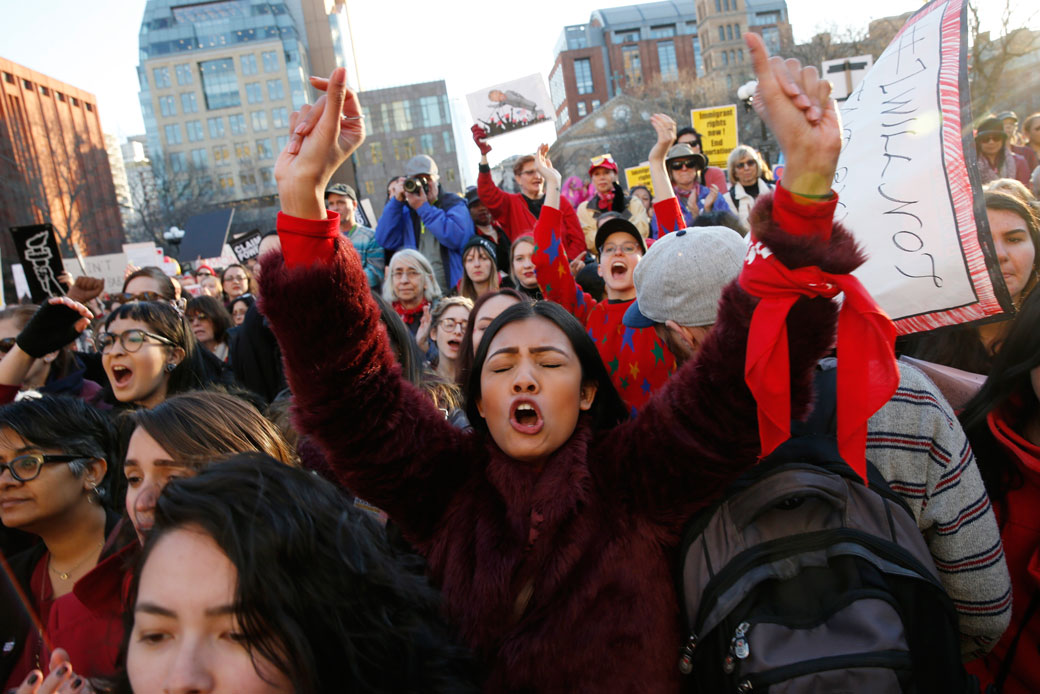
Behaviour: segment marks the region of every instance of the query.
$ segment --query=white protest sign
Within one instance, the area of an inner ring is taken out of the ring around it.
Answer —
[[[842,106],[843,146],[833,187],[841,198],[835,219],[845,224],[865,246],[870,259],[855,273],[904,334],[970,321],[1001,313],[1011,305],[998,268],[991,277],[985,257],[994,257],[985,214],[975,214],[974,201],[981,193],[977,176],[970,178],[968,168],[974,166],[965,71],[965,0],[936,0],[918,11],[907,23]]]
[[[23,269],[20,263],[15,263],[11,265],[12,274],[14,281],[17,301],[31,300],[31,292]]]
[[[157,267],[163,267],[164,253],[162,248],[156,246],[154,242],[141,242],[141,243],[122,244],[123,251],[128,263],[140,268],[152,266]]]
[[[467,95],[467,100],[473,120],[487,131],[490,138],[544,122],[551,122],[554,109],[543,79],[539,73],[496,84]]]
[[[125,271],[127,264],[126,255],[122,253],[108,254],[82,257],[83,262],[86,272],[86,276],[101,279],[105,282],[104,290],[106,293],[113,294],[121,292],[124,281]],[[64,259],[65,265],[70,274],[77,275],[79,269],[77,259]]]

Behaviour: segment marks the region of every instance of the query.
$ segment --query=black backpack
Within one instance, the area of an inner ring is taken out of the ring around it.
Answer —
[[[816,386],[817,404],[808,422],[792,424],[792,438],[728,489],[721,500],[696,515],[686,526],[680,547],[678,586],[686,639],[678,657],[686,691],[703,693],[780,691],[790,694],[805,692],[976,692],[961,664],[957,614],[940,581],[929,551],[909,508],[868,462],[868,487],[839,456],[834,435],[835,370],[817,371]]]

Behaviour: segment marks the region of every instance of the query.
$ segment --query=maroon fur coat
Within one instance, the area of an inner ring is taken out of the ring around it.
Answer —
[[[337,240],[335,257],[310,267],[287,268],[277,253],[265,258],[261,275],[263,308],[282,347],[289,382],[296,397],[295,421],[300,430],[320,443],[341,483],[390,514],[427,560],[431,579],[443,592],[447,611],[463,637],[489,667],[488,692],[611,693],[673,692],[678,689],[677,656],[680,644],[670,552],[683,522],[756,460],[759,450],[755,403],[743,380],[746,335],[755,300],[733,283],[724,292],[718,322],[696,360],[687,363],[648,403],[637,419],[597,434],[583,419],[570,439],[547,461],[540,475],[504,454],[487,435],[455,430],[425,396],[401,378],[356,253]],[[811,368],[832,343],[837,309],[829,300],[801,299],[790,314],[793,413],[805,415],[811,395]],[[830,272],[848,272],[863,261],[851,237],[836,225],[829,244],[785,234],[771,222],[769,195],[762,198],[752,223],[780,260],[793,267],[815,263]]]

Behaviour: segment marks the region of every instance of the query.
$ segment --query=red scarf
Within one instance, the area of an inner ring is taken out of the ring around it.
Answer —
[[[430,303],[424,299],[417,307],[409,309],[404,307],[399,301],[393,301],[392,306],[396,313],[401,317],[405,324],[409,326],[421,320],[424,308]]]
[[[597,193],[599,210],[606,211],[611,210],[613,202],[616,193],[612,190],[606,193]]]
[[[800,296],[832,298],[843,291],[844,297],[838,321],[837,414],[837,438],[839,453],[866,483],[865,451],[868,419],[890,399],[898,387],[899,375],[894,356],[895,326],[854,276],[827,273],[815,266],[790,269],[783,266],[763,243],[755,243],[750,249],[739,279],[740,286],[751,295],[761,298],[753,313],[749,332],[745,371],[745,379],[757,402],[762,456],[766,456],[790,437],[791,408],[789,350],[786,319],[789,311]]]

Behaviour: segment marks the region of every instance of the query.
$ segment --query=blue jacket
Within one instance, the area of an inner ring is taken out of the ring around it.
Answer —
[[[471,236],[475,233],[473,222],[464,199],[457,195],[442,191],[435,204],[425,203],[415,212],[405,203],[393,198],[387,201],[375,231],[375,237],[380,246],[392,252],[405,248],[417,249],[421,223],[429,233],[433,234],[441,248],[441,262],[448,270],[450,278],[436,278],[446,292],[456,285],[463,275],[462,250]]]
[[[698,209],[697,214],[693,214],[691,210],[677,197],[687,227],[691,226],[695,217],[703,212],[704,200],[711,192],[711,189],[701,184],[698,188],[698,194],[697,199]],[[712,211],[723,212],[732,212],[731,208],[727,202],[725,194],[719,193],[712,207]],[[656,239],[660,236],[655,214],[651,221],[650,238]]]

